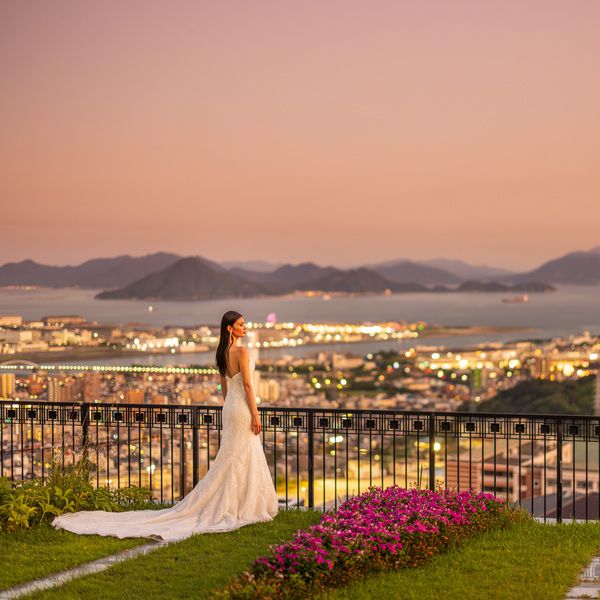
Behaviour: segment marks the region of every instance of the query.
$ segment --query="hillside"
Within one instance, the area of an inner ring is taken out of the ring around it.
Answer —
[[[299,285],[297,289],[306,290],[314,290],[334,292],[346,292],[350,293],[371,292],[383,292],[387,290],[396,291],[421,291],[426,289],[418,284],[412,284],[407,288],[407,284],[397,284],[392,282],[376,272],[365,268],[358,268],[360,269],[340,270],[334,269],[326,275],[311,280]]]
[[[521,382],[513,388],[502,391],[494,398],[473,406],[477,412],[533,414],[568,414],[591,415],[592,411],[595,387],[595,377],[587,377],[579,380],[559,382],[553,382],[542,380],[534,380]]]
[[[596,248],[590,251],[573,252],[545,263],[536,269],[528,272],[519,274],[511,277],[503,278],[514,282],[521,282],[527,280],[533,280],[559,284],[592,285],[600,284],[600,249]]]
[[[169,266],[181,258],[177,255],[163,252],[139,257],[126,255],[109,258],[92,259],[75,266],[52,266],[38,263],[30,259],[15,263],[7,263],[0,268],[0,286],[19,285],[27,285],[51,287],[112,288],[124,286],[142,277],[163,269]]]
[[[121,289],[105,291],[95,295],[99,299],[154,299],[177,300],[206,300],[226,298],[250,297],[270,293],[268,289],[261,285],[250,281],[224,270],[218,270],[212,267],[204,259],[197,257],[187,257],[180,260],[163,270],[140,279]]]
[[[444,270],[410,261],[402,261],[395,263],[388,263],[381,265],[375,265],[370,268],[389,280],[396,283],[408,283],[424,285],[433,285],[456,284],[462,280],[455,275]]]

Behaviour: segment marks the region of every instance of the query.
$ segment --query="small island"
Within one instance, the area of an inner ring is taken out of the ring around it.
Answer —
[[[95,295],[96,299],[181,300],[198,301],[231,298],[249,298],[269,296],[281,296],[295,293],[348,295],[365,294],[485,292],[492,293],[542,293],[556,290],[552,285],[535,281],[512,284],[492,281],[469,280],[453,285],[440,285],[429,286],[415,282],[400,282],[389,279],[377,271],[365,267],[345,270],[332,267],[320,267],[311,263],[296,265],[286,265],[270,273],[262,273],[240,270],[224,270],[199,257],[186,257],[159,271],[145,276],[123,287],[103,291]]]

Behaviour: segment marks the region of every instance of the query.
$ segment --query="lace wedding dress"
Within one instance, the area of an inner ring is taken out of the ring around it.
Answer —
[[[91,534],[115,536],[119,538],[156,536],[166,540],[177,540],[199,533],[230,531],[252,523],[271,520],[277,513],[278,507],[277,497],[259,435],[255,435],[251,429],[251,414],[247,401],[241,373],[228,379],[228,389],[222,413],[223,428],[220,448],[206,475],[185,498],[172,507],[160,510],[141,510],[118,513],[102,511],[85,511],[64,514],[54,519],[52,525],[78,534]],[[254,371],[254,364],[251,359],[250,370]]]

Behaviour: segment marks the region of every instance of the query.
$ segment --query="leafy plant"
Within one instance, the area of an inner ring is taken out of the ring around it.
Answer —
[[[47,479],[27,481],[13,482],[4,477],[0,478],[0,531],[11,531],[29,527],[44,522],[50,522],[54,517],[67,512],[75,512],[83,510],[102,510],[111,512],[162,507],[153,501],[150,490],[135,487],[115,490],[107,487],[95,488],[93,482],[94,465],[84,456],[73,464],[63,465],[56,459],[51,463]]]

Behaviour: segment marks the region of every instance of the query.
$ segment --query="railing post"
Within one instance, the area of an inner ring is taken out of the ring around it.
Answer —
[[[562,510],[563,506],[562,489],[562,420],[557,417],[556,430],[556,440],[557,444],[556,447],[556,514],[557,522],[562,522]],[[573,501],[573,510],[575,505]]]
[[[195,487],[199,480],[199,434],[198,425],[199,417],[198,410],[193,410],[192,415],[192,460],[193,482],[193,486]]]
[[[185,492],[186,466],[185,435],[184,422],[181,425],[180,452],[180,500],[185,497]]]
[[[435,476],[436,468],[435,461],[436,463],[435,454],[435,416],[432,412],[429,415],[429,490],[434,491],[435,489]]]
[[[313,412],[309,410],[307,413],[308,425],[307,429],[308,435],[308,508],[313,510],[314,506],[314,417]]]
[[[88,456],[89,427],[89,404],[83,403],[81,406],[81,412],[82,434],[82,451],[84,452],[86,459]]]

